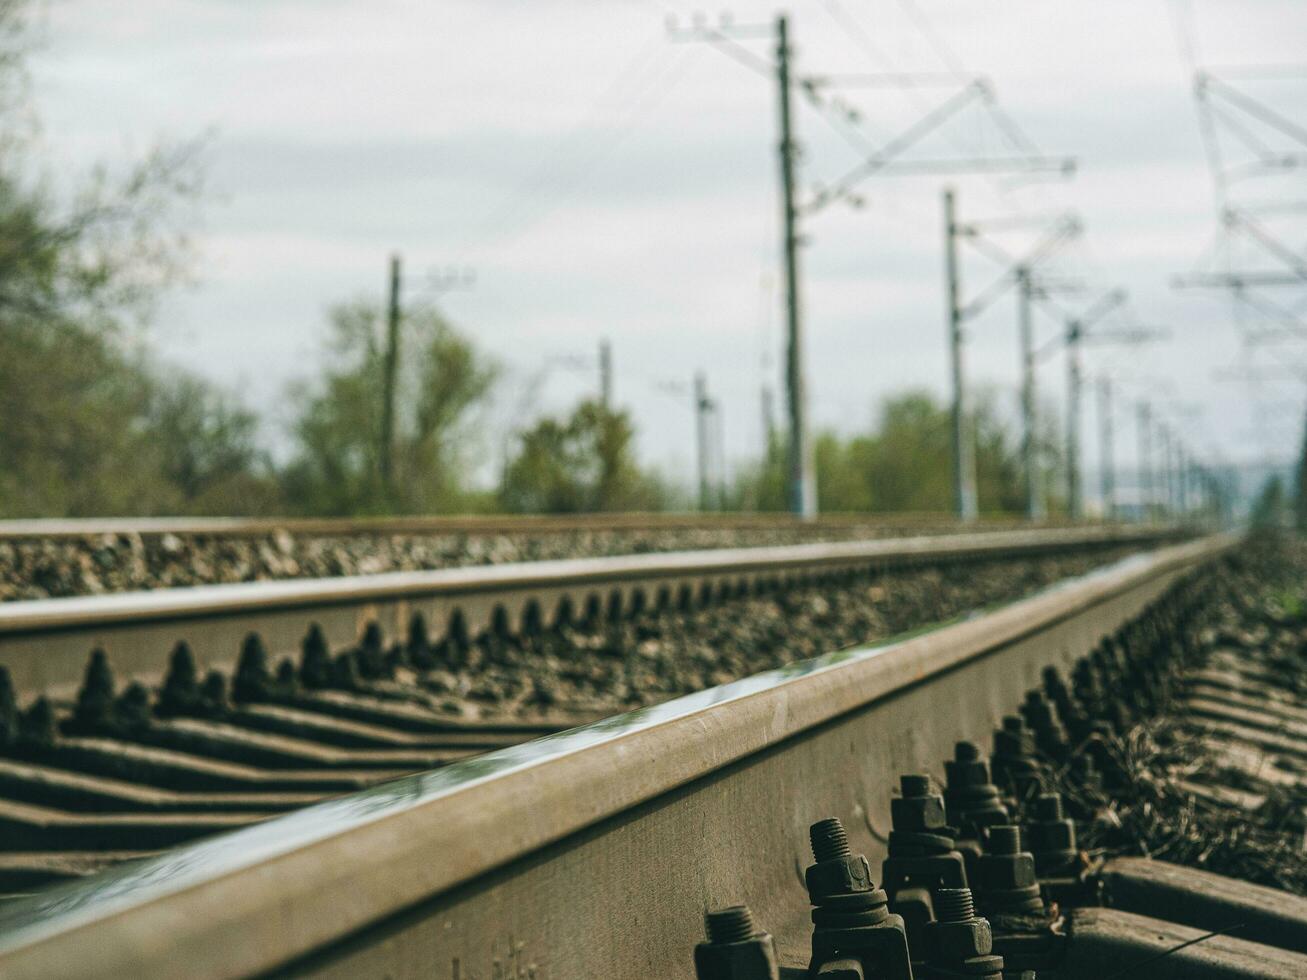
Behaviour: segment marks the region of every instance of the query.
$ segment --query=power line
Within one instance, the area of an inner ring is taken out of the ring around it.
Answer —
[[[960,60],[948,47],[918,8],[905,3],[905,9],[916,30],[922,34],[946,67],[953,82],[967,88],[975,85],[980,94],[980,103],[995,127],[1018,153],[1033,158],[1043,157],[1042,153],[998,103],[991,83],[966,71]],[[919,110],[930,114],[935,109],[925,101],[919,87],[923,77],[920,73],[902,72],[892,58],[876,45],[869,34],[838,0],[822,0],[824,9],[854,42],[875,62],[889,68],[889,74],[879,76],[884,86],[890,87],[895,80]],[[957,151],[974,156],[988,156],[973,144],[964,147],[951,129],[945,131],[945,138]],[[992,175],[991,181],[1001,200],[1007,201],[998,182]],[[982,173],[988,172],[961,166],[959,170]],[[932,84],[938,82],[938,76],[924,75]],[[1009,169],[996,166],[995,171]]]
[[[683,51],[668,57],[660,35],[654,35],[638,50],[600,94],[579,122],[559,138],[530,176],[481,220],[474,241],[496,233],[510,240],[537,223],[576,193],[595,168],[627,139],[637,127],[670,94],[688,66],[690,55]],[[595,139],[578,160],[583,137]],[[606,123],[600,122],[606,114],[615,117]]]
[[[965,75],[966,71],[959,58],[936,29],[931,21],[913,0],[899,0],[901,7],[919,32],[926,40],[942,63],[955,75],[959,77]]]

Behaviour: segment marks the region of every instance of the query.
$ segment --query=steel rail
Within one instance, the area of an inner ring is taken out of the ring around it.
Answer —
[[[1153,543],[1184,533],[1170,528],[1133,529],[1084,527],[945,535],[533,562],[318,579],[291,579],[0,603],[0,657],[19,691],[61,690],[79,681],[89,650],[103,647],[121,672],[144,677],[158,675],[173,644],[185,638],[201,663],[216,666],[233,662],[245,634],[258,631],[274,656],[296,650],[310,622],[317,622],[334,648],[355,643],[368,622],[377,622],[389,638],[405,636],[414,613],[421,613],[436,637],[452,629],[473,635],[489,628],[513,631],[579,615],[618,614],[652,605],[706,601],[718,594],[846,571],[1059,552],[1067,549]]]
[[[0,916],[0,974],[7,978],[132,976],[136,979],[266,975],[580,978],[686,977],[705,907],[747,901],[773,932],[787,966],[804,960],[806,829],[815,818],[838,815],[877,868],[888,826],[889,791],[899,771],[934,771],[958,738],[982,739],[1051,663],[1064,668],[1190,573],[1235,546],[1238,537],[1222,534],[1139,555],[982,615],[946,624],[884,645],[832,654],[350,796],[19,901]]]
[[[0,541],[86,539],[106,535],[137,535],[148,539],[168,534],[203,537],[261,537],[281,531],[310,536],[482,534],[548,534],[552,533],[738,529],[836,529],[859,526],[915,530],[938,527],[976,530],[1011,528],[1026,524],[1018,518],[988,518],[973,524],[964,524],[945,512],[861,513],[832,513],[807,522],[787,513],[686,513],[636,512],[564,515],[456,515],[361,518],[244,518],[240,517],[62,518],[0,520]],[[1063,526],[1051,520],[1046,526]]]

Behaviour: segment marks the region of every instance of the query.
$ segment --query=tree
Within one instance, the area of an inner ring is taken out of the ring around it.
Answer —
[[[1251,508],[1250,522],[1253,527],[1260,530],[1277,529],[1285,527],[1287,506],[1284,482],[1280,475],[1276,474],[1267,478],[1260,490]]]
[[[873,491],[874,479],[871,475],[874,468],[873,458],[877,441],[868,436],[858,436],[848,439],[842,439],[830,431],[818,434],[814,444],[819,509],[824,512],[868,512],[876,506],[876,497]]]
[[[937,512],[949,510],[951,500],[951,486],[948,414],[927,393],[914,391],[886,399],[882,408],[880,425],[868,448],[864,473],[873,509],[880,511],[898,511]]]
[[[634,429],[626,412],[610,410],[597,401],[583,401],[567,420],[544,418],[521,437],[517,454],[506,467],[500,491],[500,504],[511,513],[565,513],[659,509],[663,496],[655,478],[641,472],[634,460]]]
[[[397,386],[393,494],[383,484],[380,471],[384,384],[383,311],[373,303],[358,300],[331,309],[327,365],[319,379],[291,390],[298,411],[293,427],[296,451],[282,478],[288,504],[295,510],[316,514],[338,514],[449,511],[464,499],[471,462],[468,451],[475,440],[475,413],[487,400],[498,370],[436,312],[428,310],[408,314],[402,322],[404,356]]]
[[[1305,427],[1302,445],[1294,476],[1294,490],[1293,497],[1294,519],[1295,528],[1299,534],[1307,533],[1307,427]]]
[[[972,413],[976,451],[977,488],[980,507],[983,512],[999,514],[1025,514],[1027,503],[1024,487],[1024,475],[1020,454],[1020,436],[1004,423],[997,409],[995,393],[991,390],[983,390],[977,395]],[[1051,440],[1045,450],[1054,459],[1058,452]],[[950,495],[948,509],[953,505]],[[951,477],[951,468],[945,471]]]
[[[151,510],[161,503],[141,459],[143,453],[153,462],[152,452],[138,425],[146,408],[146,381],[143,374],[124,361],[107,340],[74,324],[57,320],[46,323],[0,314],[0,513],[13,516],[80,515],[123,512],[137,506]]]
[[[152,513],[185,507],[193,495],[170,482],[157,426],[183,402],[157,399],[156,371],[140,353],[140,329],[148,322],[161,293],[184,273],[190,253],[183,207],[198,196],[202,174],[197,143],[157,149],[121,174],[101,166],[80,179],[61,170],[56,181],[36,156],[25,64],[30,45],[25,0],[0,0],[0,241],[0,515],[29,516]]]
[[[226,393],[187,374],[164,373],[144,359],[126,354],[113,339],[77,324],[57,321],[0,320],[0,475],[0,514],[15,516],[92,516],[117,514],[265,512],[275,507],[275,488],[265,456],[257,445],[257,418]]]
[[[269,513],[277,509],[280,500],[270,459],[259,443],[259,417],[227,393],[192,376],[181,374],[154,383],[147,414],[148,437],[156,455],[161,475],[177,497],[175,510],[204,514]]]
[[[783,437],[772,432],[762,459],[755,464],[741,468],[727,491],[727,509],[738,511],[779,512],[787,509],[787,475],[788,459]],[[824,479],[821,468],[825,456],[820,451],[821,439],[813,445],[818,467],[819,490]],[[819,498],[819,507],[826,507],[826,502]]]
[[[829,431],[817,434],[815,450],[820,510],[827,512],[948,512],[952,505],[949,414],[928,392],[908,391],[885,399],[875,427],[866,433],[845,437]],[[1017,513],[1024,509],[1025,499],[1014,439],[999,417],[992,394],[981,393],[971,414],[976,438],[978,486],[983,507],[990,512]],[[777,511],[785,509],[785,475],[787,463],[782,439],[776,438],[762,462],[738,478],[729,498],[738,506]],[[1057,459],[1055,446],[1045,450],[1050,462]]]

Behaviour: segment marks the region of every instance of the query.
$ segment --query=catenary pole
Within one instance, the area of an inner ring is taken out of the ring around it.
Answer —
[[[780,138],[779,149],[782,192],[783,244],[783,275],[786,297],[786,376],[789,424],[788,468],[789,500],[791,512],[804,519],[812,519],[817,513],[815,466],[806,423],[806,404],[798,262],[799,239],[795,181],[796,149],[793,133],[788,19],[782,14],[776,21]]]
[[[1108,377],[1103,376],[1098,379],[1097,388],[1097,413],[1099,425],[1100,487],[1104,520],[1115,519],[1115,478],[1114,441],[1111,382]]]
[[[693,391],[696,423],[697,457],[699,492],[699,510],[704,511],[710,510],[709,457],[709,413],[712,405],[707,392],[706,378],[703,372],[697,372],[694,377]]]
[[[1078,520],[1083,516],[1081,471],[1080,464],[1080,441],[1082,382],[1080,344],[1082,333],[1082,325],[1078,320],[1068,322],[1066,340],[1067,376],[1066,462],[1068,515],[1073,520]]]
[[[611,410],[612,406],[613,375],[611,343],[607,338],[600,340],[599,355],[600,385],[600,396],[601,404],[605,410]]]
[[[1151,430],[1151,409],[1147,401],[1140,401],[1137,406],[1138,470],[1140,505],[1144,520],[1151,521],[1153,516],[1153,486]]]
[[[960,307],[960,279],[957,242],[956,204],[953,189],[946,189],[943,196],[945,219],[946,290],[948,309],[948,337],[950,356],[950,374],[952,390],[951,413],[951,447],[955,514],[961,521],[973,521],[978,517],[974,449],[967,420],[962,357],[962,315]]]
[[[1023,461],[1027,502],[1026,515],[1030,521],[1043,519],[1044,511],[1039,483],[1036,429],[1034,344],[1032,314],[1032,281],[1029,267],[1019,266],[1016,271],[1018,287],[1018,312],[1021,358],[1022,457]]]
[[[379,459],[382,484],[387,496],[393,496],[394,485],[393,462],[396,383],[399,355],[399,340],[401,309],[400,293],[401,287],[401,258],[398,253],[390,257],[386,345],[383,366],[383,397]]]

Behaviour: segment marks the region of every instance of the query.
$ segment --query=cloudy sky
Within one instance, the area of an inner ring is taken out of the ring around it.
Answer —
[[[614,344],[616,398],[635,414],[644,459],[686,475],[694,454],[687,382],[700,369],[723,406],[727,454],[738,462],[759,450],[761,386],[780,377],[775,86],[742,52],[669,40],[667,18],[689,27],[697,9],[689,3],[627,0],[371,0],[53,0],[34,76],[48,150],[65,173],[138,154],[148,144],[207,133],[209,182],[194,286],[170,298],[154,330],[164,357],[235,387],[268,416],[271,439],[285,426],[284,387],[320,359],[325,309],[336,300],[382,293],[388,253],[403,253],[413,301],[434,269],[475,269],[475,285],[443,297],[443,310],[506,368],[495,423],[507,428],[540,411],[560,411],[597,388],[596,351],[601,336]],[[795,0],[790,9],[799,77],[930,72],[911,87],[828,86],[824,110],[800,104],[804,197],[856,166],[863,148],[877,146],[956,93],[965,72],[991,78],[1003,111],[1044,155],[1076,157],[1077,177],[875,176],[858,185],[863,207],[832,204],[805,222],[804,297],[813,425],[851,432],[868,424],[881,398],[911,386],[947,392],[940,188],[955,185],[964,219],[1001,219],[990,238],[1014,255],[1034,244],[1052,217],[1071,207],[1085,221],[1086,237],[1061,251],[1047,269],[1081,290],[1056,297],[1071,310],[1115,285],[1130,289],[1131,306],[1104,327],[1166,327],[1171,338],[1144,347],[1096,346],[1088,369],[1117,379],[1120,453],[1133,453],[1133,401],[1146,396],[1200,454],[1235,459],[1291,455],[1300,436],[1299,383],[1233,381],[1219,375],[1231,365],[1293,361],[1292,343],[1246,352],[1228,298],[1172,288],[1170,278],[1200,264],[1216,232],[1213,181],[1204,154],[1185,49],[1203,66],[1305,63],[1307,5],[1293,0],[1005,0]],[[971,324],[968,372],[1013,411],[1018,368],[1015,302],[1008,293]],[[973,105],[902,157],[903,161],[1015,155],[993,116]],[[1306,126],[1301,78],[1232,82]],[[1304,150],[1236,108],[1227,108],[1226,162],[1240,163],[1233,125],[1274,151]],[[1268,202],[1303,197],[1302,175],[1231,184],[1234,200]],[[968,298],[1004,272],[991,257],[969,249],[962,274]],[[1041,395],[1061,408],[1066,366],[1053,350],[1039,368]],[[742,1],[729,10],[736,26],[770,22],[774,5]],[[1305,245],[1301,217],[1273,228],[1297,249]],[[1041,345],[1062,329],[1055,316],[1039,314]],[[1092,467],[1097,427],[1090,401],[1084,435]],[[768,60],[769,42],[743,39],[742,49]]]

